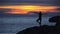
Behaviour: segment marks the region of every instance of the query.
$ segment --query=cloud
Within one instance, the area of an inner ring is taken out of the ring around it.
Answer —
[[[0,5],[15,5],[19,4],[17,5],[24,4],[42,4],[51,5],[55,5],[60,6],[60,0],[0,0]]]
[[[55,9],[58,10],[60,10],[60,8]]]
[[[0,14],[4,14],[4,12],[7,12],[11,10],[12,9],[6,9],[0,8]]]

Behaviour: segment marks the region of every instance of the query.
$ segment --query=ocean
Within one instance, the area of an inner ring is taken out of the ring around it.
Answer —
[[[30,27],[39,26],[39,25],[36,21],[38,17],[0,17],[0,34],[16,34],[18,32]],[[51,23],[47,20],[51,17],[42,17],[42,25],[46,25],[53,26],[56,24],[52,23]]]

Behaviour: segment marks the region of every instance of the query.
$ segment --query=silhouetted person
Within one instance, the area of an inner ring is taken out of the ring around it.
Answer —
[[[42,12],[39,12],[39,18],[36,20],[39,24],[41,27],[42,16]]]

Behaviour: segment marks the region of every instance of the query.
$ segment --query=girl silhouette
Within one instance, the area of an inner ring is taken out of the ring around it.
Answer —
[[[41,26],[42,17],[42,13],[40,11],[39,13],[39,18],[36,20],[39,24]]]

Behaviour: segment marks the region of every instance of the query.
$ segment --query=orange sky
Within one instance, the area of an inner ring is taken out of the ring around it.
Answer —
[[[13,9],[7,12],[4,13],[16,14],[26,14],[31,11],[32,12],[40,12],[38,11],[45,12],[49,12],[47,11],[52,12],[54,12],[57,7],[58,9],[58,6],[41,6],[29,5],[18,5],[14,6],[0,6],[0,8],[2,8]]]

